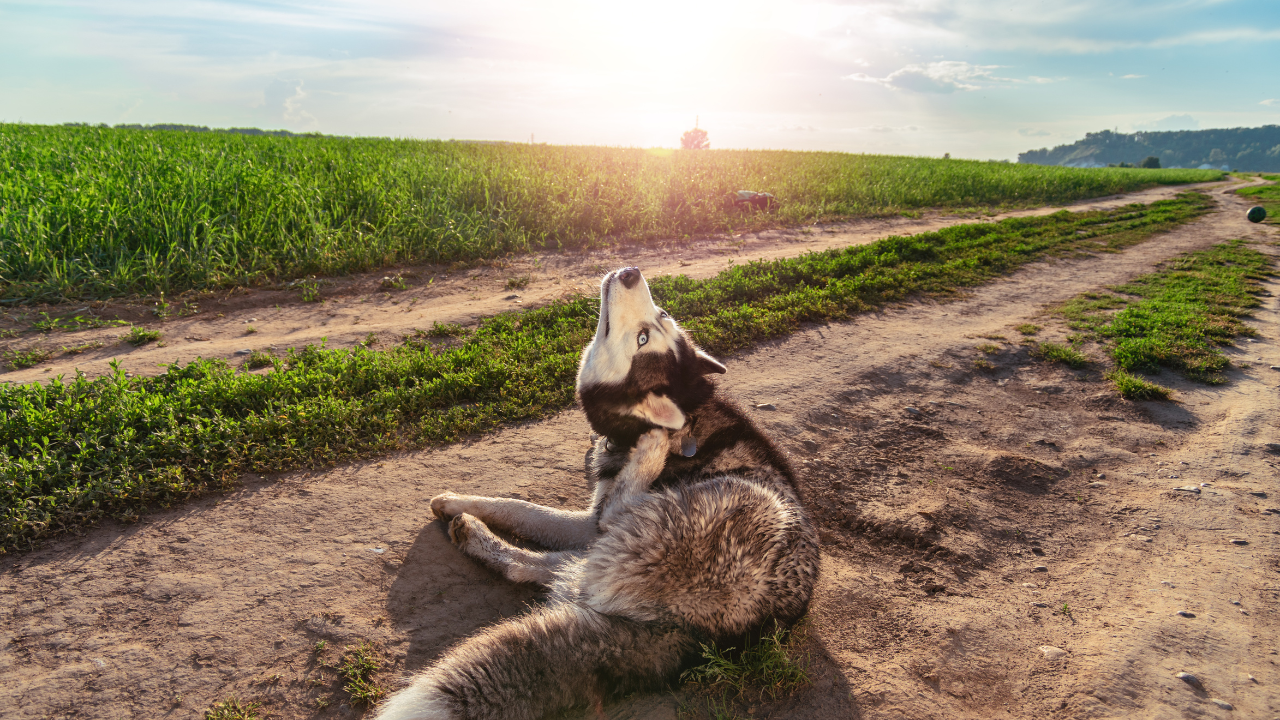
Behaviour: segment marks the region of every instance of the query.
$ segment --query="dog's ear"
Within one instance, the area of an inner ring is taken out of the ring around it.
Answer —
[[[641,418],[654,425],[675,430],[683,428],[686,422],[685,415],[671,399],[663,395],[649,393],[642,402],[632,409],[632,414]]]
[[[699,375],[714,374],[724,374],[727,370],[724,365],[700,349],[696,351],[696,370]]]

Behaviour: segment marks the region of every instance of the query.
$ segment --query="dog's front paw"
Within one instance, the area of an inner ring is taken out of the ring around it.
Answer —
[[[669,438],[667,428],[656,428],[645,433],[639,437],[633,451],[632,459],[639,462],[659,458],[665,459],[669,446]]]
[[[476,522],[475,518],[465,513],[461,513],[454,517],[449,524],[448,530],[451,541],[457,546],[461,547],[465,545],[469,537],[471,523]]]
[[[447,521],[459,513],[455,510],[450,510],[451,502],[455,500],[460,496],[452,492],[446,492],[432,498],[430,502],[432,511],[436,518],[443,521]]]

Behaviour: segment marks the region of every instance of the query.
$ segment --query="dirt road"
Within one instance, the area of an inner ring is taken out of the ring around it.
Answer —
[[[1248,224],[1239,198],[1215,192],[1222,211],[1117,254],[1036,264],[947,305],[911,304],[847,322],[810,328],[729,359],[723,387],[745,404],[770,403],[756,418],[794,457],[823,538],[824,566],[806,641],[813,683],[794,697],[753,708],[751,717],[820,718],[1280,718],[1280,459],[1265,446],[1280,438],[1280,292],[1272,277],[1264,305],[1250,321],[1259,336],[1227,350],[1237,364],[1224,387],[1199,386],[1166,374],[1158,380],[1178,390],[1178,403],[1132,403],[1116,398],[1097,370],[1074,371],[1030,360],[1011,326],[1034,319],[1049,339],[1065,334],[1053,321],[1037,317],[1045,305],[1149,271],[1177,253],[1243,236],[1278,256],[1276,231]],[[232,697],[260,701],[269,718],[356,717],[330,665],[341,646],[373,640],[391,663],[383,679],[428,663],[450,643],[535,601],[536,596],[459,556],[425,502],[443,490],[520,497],[557,506],[582,507],[590,495],[581,471],[589,431],[576,409],[542,422],[510,428],[469,443],[307,473],[247,479],[243,490],[152,515],[132,527],[111,524],[0,561],[0,714],[15,718],[201,718],[209,703]],[[611,707],[610,717],[673,718],[677,700],[656,694]],[[984,356],[975,346],[995,342],[1002,351]],[[1174,677],[1194,673],[1203,690]],[[809,247],[787,239],[792,254]]]

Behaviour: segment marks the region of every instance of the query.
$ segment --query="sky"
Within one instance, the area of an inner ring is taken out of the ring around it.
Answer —
[[[178,123],[218,127],[255,127],[347,135],[675,148],[682,133],[696,125],[707,131],[712,148],[794,149],[1014,160],[1019,151],[1073,142],[1088,132],[1252,127],[1280,123],[1280,2],[1273,0],[869,0],[842,2],[635,0],[322,0],[315,2],[221,0],[0,0],[0,122]]]

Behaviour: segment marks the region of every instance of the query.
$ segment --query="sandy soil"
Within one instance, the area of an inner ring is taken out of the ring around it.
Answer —
[[[793,256],[810,251],[870,243],[890,235],[913,234],[965,222],[1050,213],[1061,208],[1050,207],[986,216],[929,213],[921,218],[893,217],[717,238],[690,243],[667,242],[646,246],[616,247],[589,253],[544,253],[472,268],[420,265],[320,281],[320,304],[303,302],[299,287],[237,289],[171,299],[170,317],[162,320],[156,316],[154,301],[18,308],[0,311],[0,331],[26,331],[15,339],[0,342],[0,350],[44,348],[56,354],[49,362],[19,370],[0,364],[0,381],[28,382],[81,371],[91,376],[110,373],[110,362],[118,360],[131,374],[160,374],[168,364],[189,362],[197,357],[221,358],[239,366],[253,350],[278,353],[324,340],[330,347],[348,347],[371,338],[395,343],[415,328],[429,329],[434,322],[472,324],[485,315],[542,304],[567,295],[597,293],[601,274],[624,264],[637,265],[650,275],[683,274],[697,278],[713,276],[733,262]],[[162,331],[161,341],[136,348],[121,339],[125,331],[117,326],[85,331],[38,334],[29,330],[42,311],[54,317],[82,315],[122,320]],[[1235,181],[1197,185],[1159,187],[1131,194],[1104,197],[1067,206],[1072,210],[1101,209],[1171,197],[1191,187],[1221,192],[1221,188],[1241,186]],[[407,288],[382,290],[382,279],[399,275]],[[508,280],[528,278],[527,286],[511,289]]]
[[[1035,319],[1052,339],[1065,331],[1039,315],[1045,305],[1146,272],[1177,253],[1242,236],[1279,256],[1278,233],[1243,220],[1245,204],[1234,195],[1215,194],[1224,210],[1118,254],[1036,264],[948,304],[913,303],[848,322],[812,327],[728,359],[723,388],[744,403],[774,405],[756,416],[796,460],[812,511],[822,527],[824,566],[805,641],[813,683],[792,698],[752,708],[751,716],[777,718],[1280,718],[1280,457],[1265,446],[1280,438],[1280,292],[1276,278],[1251,322],[1259,336],[1227,350],[1238,365],[1224,387],[1197,386],[1167,373],[1158,380],[1178,390],[1178,403],[1133,403],[1117,399],[1097,371],[1075,371],[1030,360],[1011,326]],[[571,409],[543,422],[506,429],[472,442],[312,472],[246,478],[243,490],[150,515],[131,527],[111,523],[0,562],[0,714],[7,718],[200,718],[210,703],[233,696],[260,701],[271,718],[357,717],[329,666],[342,645],[372,640],[389,662],[384,681],[427,664],[450,644],[538,599],[457,554],[427,507],[427,499],[443,490],[518,497],[557,506],[582,507],[590,495],[581,471],[590,433],[578,411]],[[609,708],[611,718],[674,718],[678,700],[659,693]],[[384,332],[403,332],[421,320],[386,318]],[[1174,677],[1182,670],[1198,676],[1202,690]],[[1004,349],[988,357],[975,348],[991,341]],[[778,245],[794,253],[809,248],[793,238]]]

